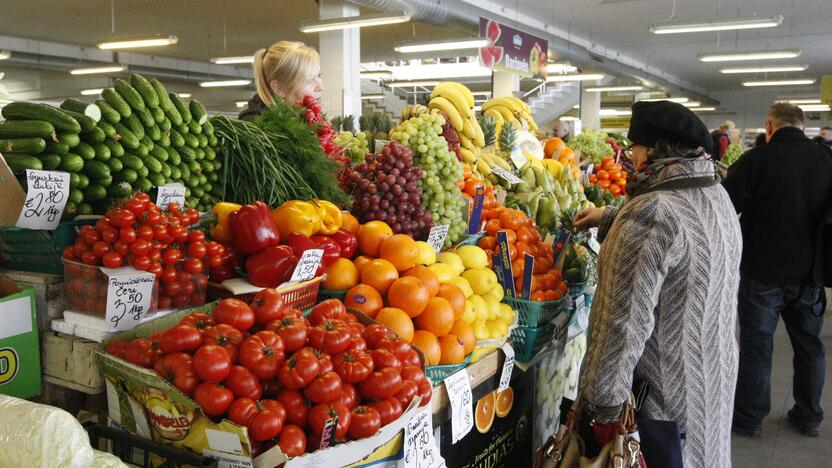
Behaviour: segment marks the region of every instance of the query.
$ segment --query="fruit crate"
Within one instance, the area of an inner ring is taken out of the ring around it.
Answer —
[[[318,303],[328,299],[337,299],[343,301],[345,298],[348,290],[332,290],[320,288],[318,292]]]
[[[426,366],[426,374],[434,386],[438,385],[448,377],[452,375],[456,372],[465,367],[471,362],[473,353],[469,353],[461,363],[450,365],[446,365]]]
[[[0,228],[0,249],[2,253],[4,267],[8,269],[61,275],[64,271],[62,260],[63,249],[74,244],[80,227],[89,224],[94,224],[96,220],[84,220],[82,221],[68,221],[60,223],[55,230],[51,231],[11,227]]]
[[[485,236],[485,232],[479,232],[475,234],[467,234],[465,238],[454,247],[464,246],[465,245],[476,246],[481,239]]]
[[[528,362],[532,360],[538,352],[547,346],[551,341],[555,334],[557,327],[552,323],[548,323],[540,327],[530,327],[520,326],[511,331],[511,336],[514,346],[516,360],[522,362]]]
[[[514,298],[506,296],[502,301],[512,307],[518,314],[520,326],[527,327],[538,327],[547,324],[557,317],[561,312],[566,311],[570,298],[566,296],[556,301],[546,301],[542,302],[532,301],[520,298]]]
[[[322,277],[317,277],[310,280],[287,286],[276,288],[282,294],[285,306],[301,310],[305,310],[315,305],[318,301],[318,294]],[[232,297],[242,300],[247,303],[250,303],[256,293],[252,292],[243,294],[235,295],[221,284],[213,283],[209,283],[208,296],[208,301],[211,302],[225,298]]]

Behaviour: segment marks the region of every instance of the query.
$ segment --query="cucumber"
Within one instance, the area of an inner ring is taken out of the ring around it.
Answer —
[[[207,179],[210,184],[215,184],[219,179],[219,177],[217,173],[216,172],[212,172],[208,174],[207,175]]]
[[[139,147],[139,138],[131,131],[120,122],[116,128],[116,131],[119,136],[118,142],[123,146],[128,149],[135,149]]]
[[[78,173],[79,181],[77,188],[81,190],[82,190],[88,187],[90,182],[89,178],[86,174],[82,173]],[[83,159],[81,159],[82,164],[83,163]]]
[[[203,170],[203,172],[212,173],[214,172],[214,166],[212,162],[206,160],[201,163]]]
[[[166,148],[170,147],[171,142],[169,133],[166,131],[161,131],[161,135],[158,144]]]
[[[121,182],[114,183],[108,187],[107,192],[109,197],[114,198],[121,199],[127,197],[131,194],[133,189],[130,183],[123,181],[119,181]]]
[[[202,148],[207,148],[208,146],[208,137],[203,133],[196,135],[199,143],[199,147]]]
[[[167,134],[172,128],[172,126],[171,121],[167,118],[166,118],[161,122],[159,123],[159,127],[160,129],[163,133],[163,135]]]
[[[140,143],[138,147],[135,149],[134,154],[135,154],[142,158],[146,157],[149,153],[149,151],[145,145],[141,143]]]
[[[105,88],[102,92],[102,97],[107,104],[108,104],[119,113],[122,118],[130,117],[133,114],[130,106],[124,98],[112,88]],[[110,122],[115,125],[117,122]]]
[[[77,146],[73,151],[74,153],[79,155],[86,160],[90,160],[96,158],[96,152],[94,148],[86,143],[80,142]]]
[[[198,177],[192,175],[186,182],[187,182],[188,188],[189,186],[192,190],[199,186],[199,181]]]
[[[107,164],[111,171],[111,173],[118,173],[123,170],[123,164],[121,160],[117,158],[112,158],[104,162]]]
[[[202,128],[200,124],[195,120],[191,120],[188,124],[189,132],[195,135],[197,134],[201,134],[202,132]]]
[[[192,120],[192,115],[190,111],[188,106],[181,97],[174,93],[169,93],[169,96],[179,114],[181,115],[181,119],[182,123],[186,124]]]
[[[203,185],[207,184],[207,178],[204,174],[200,173],[198,176],[198,182],[200,186]]]
[[[205,108],[198,100],[192,99],[189,105],[189,109],[191,113],[194,120],[199,125],[203,125],[208,119],[207,112]]]
[[[153,142],[157,142],[161,140],[162,133],[158,126],[155,123],[147,128],[146,132],[149,137]]]
[[[196,159],[196,154],[194,150],[189,147],[185,146],[179,149],[179,151],[183,161],[188,162],[194,162]]]
[[[136,171],[141,178],[146,178],[149,174],[149,169],[145,166],[144,165],[137,169]]]
[[[180,165],[181,161],[181,157],[178,151],[174,148],[171,147],[166,150],[168,154],[170,163],[176,166]]]
[[[100,181],[100,180],[105,179],[110,176],[110,170],[109,166],[104,163],[100,161],[94,160],[89,160],[85,162],[84,172],[92,179]]]
[[[95,101],[95,104],[100,110],[103,120],[113,125],[119,123],[121,119],[121,114],[111,105],[107,101],[100,99]],[[101,122],[99,120],[99,125]]]
[[[46,143],[43,138],[20,138],[18,139],[12,139],[0,140],[0,153],[23,153],[35,155],[40,154],[46,149]]]
[[[171,169],[169,165],[163,162],[162,161],[161,166],[162,166],[161,171],[162,176],[168,179],[170,178],[172,173]]]
[[[198,148],[194,148],[194,152],[198,161],[201,161],[205,159],[205,153],[202,149],[197,147]]]
[[[137,171],[144,166],[142,159],[135,155],[128,153],[123,156],[122,161],[125,167],[132,169]]]
[[[122,79],[115,79],[113,82],[113,86],[118,93],[129,105],[134,111],[141,111],[145,109],[145,103],[140,94],[126,81]]]
[[[120,181],[123,181],[131,183],[135,182],[139,176],[135,170],[127,168],[123,168],[117,175],[117,179]]]
[[[169,155],[167,151],[163,147],[156,145],[149,153],[156,159],[160,161],[168,161]]]
[[[149,169],[151,173],[160,173],[162,169],[162,163],[149,155],[142,158],[144,165]]]
[[[157,96],[160,108],[166,112],[166,113],[175,108],[171,100],[170,99],[167,91],[163,84],[156,78],[151,78],[149,82],[153,88]]]
[[[208,142],[209,146],[214,147],[216,147],[218,144],[219,143],[217,137],[213,135],[209,135],[208,138]]]
[[[26,169],[43,170],[43,165],[41,161],[34,156],[30,155],[15,153],[4,154],[3,157],[12,172],[16,173],[25,171]]]
[[[45,150],[47,152],[54,153],[63,156],[69,153],[69,146],[63,143],[47,142]]]
[[[159,173],[150,173],[148,177],[147,178],[153,185],[157,187],[165,184],[166,182],[165,178]]]
[[[170,121],[173,126],[180,126],[183,122],[183,118],[175,106],[174,106],[172,110],[166,111],[166,115]]]
[[[199,142],[196,136],[192,134],[188,133],[182,135],[185,141],[186,145],[192,148],[198,148],[199,146]]]
[[[160,104],[158,95],[156,93],[150,82],[142,76],[137,74],[131,74],[129,78],[131,86],[139,93],[147,107],[152,108],[158,108]]]
[[[81,129],[80,125],[77,120],[68,115],[60,109],[45,104],[25,102],[18,101],[7,104],[2,110],[3,117],[8,120],[40,120],[48,122],[52,124],[56,130],[60,130],[69,133],[78,133]]]
[[[88,142],[93,143],[103,143],[107,136],[103,130],[97,126],[90,131],[82,134],[82,139]]]
[[[96,121],[89,117],[84,114],[70,110],[64,110],[65,113],[75,119],[79,124],[81,128],[81,132],[88,132],[95,128],[96,128]]]
[[[207,119],[203,125],[203,132],[208,136],[214,135],[214,127],[210,119]]]
[[[107,190],[99,184],[95,184],[89,186],[83,190],[83,195],[84,199],[88,202],[94,202],[101,201],[105,199],[107,195]]]
[[[186,204],[192,206],[194,205],[190,202],[194,200],[192,199],[191,198],[191,189],[188,187],[186,187],[185,190],[186,200]]]
[[[202,169],[198,162],[194,161],[193,161],[186,163],[189,168],[193,176],[196,176],[202,172]]]
[[[116,141],[111,139],[107,139],[104,143],[110,150],[112,156],[119,158],[123,157],[125,152],[123,147],[120,143]]]
[[[93,147],[95,155],[94,159],[101,161],[107,161],[111,159],[112,153],[109,146],[103,144],[98,144]]]
[[[46,138],[50,138],[55,132],[55,128],[51,123],[40,120],[23,120],[7,121],[0,121],[0,138],[4,139],[17,138],[31,138],[35,137]]]
[[[146,178],[138,178],[133,185],[134,189],[141,192],[148,192],[153,189],[153,184]]]
[[[182,173],[178,166],[171,166],[170,168],[171,172],[170,176],[172,180],[177,181],[181,180]]]
[[[140,120],[144,127],[148,128],[155,124],[155,121],[150,111],[146,108],[142,110],[134,112],[134,113]]]
[[[57,142],[63,144],[67,145],[70,149],[74,148],[78,146],[80,142],[80,136],[76,133],[66,133],[64,134],[59,134]]]
[[[72,111],[84,115],[96,122],[100,121],[102,117],[102,111],[97,104],[90,104],[75,98],[70,98],[65,100],[64,100],[60,106],[63,110]]]
[[[127,128],[139,139],[144,138],[145,134],[145,129],[142,123],[135,113],[129,117],[125,119],[124,123]]]
[[[149,151],[153,149],[156,146],[154,142],[146,135],[145,137],[141,139],[140,143],[144,145],[147,149]]]
[[[222,168],[222,164],[221,160],[214,160],[212,161],[211,161],[214,167],[214,171],[217,172],[221,170]]]
[[[212,147],[208,146],[203,149],[205,153],[205,159],[209,161],[214,161],[216,158],[216,153],[215,151]]]
[[[201,198],[205,195],[205,191],[199,186],[198,186],[194,188],[193,188],[192,192],[193,196],[197,198]]]
[[[102,121],[98,123],[98,127],[103,131],[106,137],[112,137],[116,134],[116,130],[114,126],[114,125],[118,125],[118,123],[114,124],[111,124],[107,122]]]
[[[92,215],[94,212],[93,206],[88,203],[85,202],[80,204],[77,207],[77,214],[80,215]]]
[[[211,192],[213,188],[213,186],[210,182],[205,184],[202,187],[203,191],[207,194]]]
[[[181,172],[182,180],[184,181],[190,178],[191,175],[190,170],[187,165],[188,164],[182,164],[178,166]]]
[[[69,174],[70,178],[70,189],[77,188],[80,183],[80,175],[77,173],[73,172]]]
[[[97,184],[103,187],[108,187],[113,183],[114,179],[111,175],[104,178],[100,179],[96,181]]]
[[[73,202],[71,203],[79,204],[83,202],[83,194],[81,190],[75,189],[71,189],[68,196],[68,202]]]
[[[153,117],[156,124],[161,124],[165,119],[166,121],[166,116],[163,110],[159,107],[155,107],[155,108],[150,109],[150,111]]]
[[[174,129],[171,129],[170,134],[171,146],[177,148],[177,149],[185,147],[185,141],[181,133]]]
[[[182,124],[176,127],[176,130],[181,134],[184,136],[185,134],[189,133],[189,129],[187,124],[185,123]]]
[[[56,154],[50,153],[45,153],[37,156],[42,163],[44,170],[55,170],[60,166],[62,161],[60,156]]]

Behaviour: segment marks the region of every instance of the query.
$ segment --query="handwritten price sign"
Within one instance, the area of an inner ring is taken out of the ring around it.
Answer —
[[[69,174],[65,172],[44,171],[27,169],[26,174],[28,190],[24,204],[15,226],[29,229],[52,230],[57,227],[68,199],[69,191]]]
[[[431,412],[426,408],[417,413],[411,420],[406,423],[404,431],[404,438],[403,459],[405,468],[431,468],[438,465],[439,457],[439,451],[434,439],[432,431]]]
[[[449,230],[449,225],[445,224],[443,225],[433,226],[430,231],[428,236],[427,243],[433,247],[436,252],[439,253],[443,246]]]
[[[290,281],[295,282],[306,281],[313,278],[320,264],[324,252],[323,249],[309,249],[303,253],[294,270]]]
[[[444,382],[448,395],[452,412],[451,420],[452,434],[452,445],[457,442],[470,432],[473,426],[473,416],[472,393],[468,374],[466,369],[464,368],[444,380]]]
[[[522,180],[512,173],[498,166],[492,167],[492,171],[500,177],[511,184],[517,184],[522,182]]]
[[[166,184],[158,187],[156,201],[156,205],[167,211],[169,203],[173,202],[179,205],[180,209],[184,207],[185,197],[186,191],[184,185],[177,183],[172,184]]]
[[[105,318],[113,330],[128,330],[137,326],[150,310],[155,277],[153,273],[144,272],[131,267],[124,267],[116,269],[101,268],[102,272],[108,276],[108,283],[106,313]]]
[[[515,358],[514,360],[515,353],[511,344],[510,343],[506,343],[501,347],[505,355],[500,381],[499,380],[498,392],[501,392],[509,387],[510,382],[514,365]]]

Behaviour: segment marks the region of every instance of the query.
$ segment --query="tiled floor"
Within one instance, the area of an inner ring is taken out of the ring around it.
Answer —
[[[827,366],[826,383],[823,394],[823,406],[827,417],[820,428],[821,434],[819,438],[809,438],[802,436],[789,426],[785,421],[786,413],[794,403],[791,395],[792,383],[792,350],[782,319],[776,334],[772,379],[772,410],[764,422],[762,438],[756,439],[749,439],[737,436],[733,436],[733,467],[738,468],[790,468],[795,467],[832,468],[832,370],[832,355],[832,310],[828,310],[824,326],[823,338],[827,351]]]

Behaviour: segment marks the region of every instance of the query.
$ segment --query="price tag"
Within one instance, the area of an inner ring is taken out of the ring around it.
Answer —
[[[176,183],[159,186],[157,190],[156,205],[165,210],[167,210],[169,203],[173,202],[178,204],[180,208],[184,208],[186,190],[183,184]]]
[[[515,360],[514,357],[515,353],[511,344],[507,342],[502,347],[505,357],[499,384],[497,391],[501,392],[509,387]]]
[[[496,200],[498,204],[503,205],[505,204],[505,200],[507,195],[507,192],[503,189],[501,188],[494,191]]]
[[[448,233],[449,225],[445,224],[444,225],[434,226],[431,229],[428,236],[427,243],[432,246],[438,254],[441,250]]]
[[[600,253],[600,245],[597,240],[597,234],[598,228],[590,228],[590,232],[591,236],[587,244],[590,250],[593,251],[596,256]]]
[[[430,468],[438,465],[439,451],[434,439],[432,429],[432,416],[427,407],[417,413],[405,424],[404,435],[403,459],[405,468]]]
[[[514,151],[511,153],[510,157],[516,168],[519,169],[523,168],[529,162],[528,158],[524,155],[522,150],[518,147],[515,147]]]
[[[383,150],[384,146],[386,146],[390,141],[391,140],[386,140],[376,139],[374,142],[374,153],[381,153]]]
[[[515,285],[511,262],[509,245],[506,232],[497,232],[497,238],[498,248],[493,257],[493,261],[494,269],[498,277],[499,282],[503,287],[506,295],[510,297],[516,297]]]
[[[522,182],[522,180],[512,173],[498,166],[492,167],[492,171],[500,177],[505,180],[511,184],[517,184]]]
[[[483,186],[479,186],[476,190],[473,201],[473,205],[469,219],[468,234],[475,234],[479,232],[481,227],[482,214],[484,201],[485,190]]]
[[[132,267],[126,267],[111,269],[102,267],[101,271],[108,276],[107,300],[105,318],[114,330],[128,330],[137,326],[149,311],[155,278],[155,274],[138,270]]]
[[[336,429],[339,417],[335,416],[327,420],[326,419],[323,429],[319,448],[323,449],[334,445]]]
[[[324,251],[323,249],[309,249],[303,253],[294,270],[290,281],[295,282],[306,281],[313,278],[321,262]]]
[[[69,173],[62,172],[34,170],[26,169],[26,176],[28,189],[23,207],[16,223],[17,227],[42,230],[52,230],[57,227],[68,199],[69,191]]]
[[[470,432],[473,426],[473,413],[472,394],[467,370],[464,368],[445,379],[444,383],[449,397],[452,414],[451,418],[452,438],[452,445],[457,442]]]
[[[585,305],[585,298],[583,294],[580,294],[575,300],[575,314],[577,323],[580,330],[586,330],[588,327],[588,316],[587,311]]]

